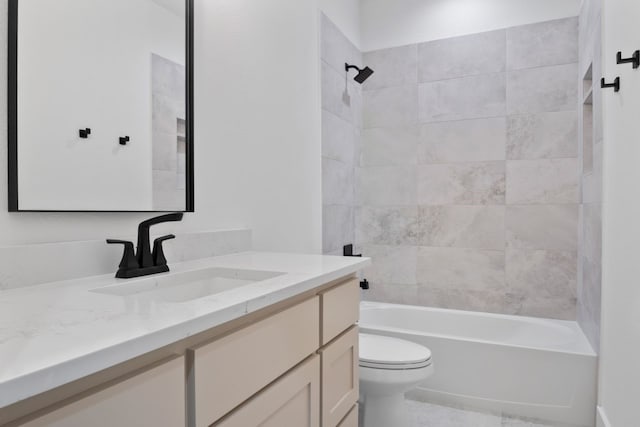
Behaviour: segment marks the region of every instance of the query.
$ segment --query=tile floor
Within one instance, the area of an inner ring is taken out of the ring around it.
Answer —
[[[406,400],[412,423],[411,427],[558,427],[547,424],[541,424],[495,414],[491,414],[471,411],[442,406],[410,400]]]

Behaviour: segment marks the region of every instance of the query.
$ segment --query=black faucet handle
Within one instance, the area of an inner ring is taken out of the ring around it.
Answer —
[[[153,254],[152,254],[155,267],[156,266],[162,266],[167,265],[167,261],[163,249],[163,245],[162,247],[163,242],[168,240],[175,239],[176,236],[172,234],[160,237],[154,240],[153,250]]]
[[[120,240],[112,239],[107,239],[107,244],[120,244],[124,245],[124,251],[122,259],[119,266],[119,270],[137,269],[139,266],[135,253],[133,242],[129,241]]]

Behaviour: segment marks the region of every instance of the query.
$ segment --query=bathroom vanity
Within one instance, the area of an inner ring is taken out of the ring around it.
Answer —
[[[357,426],[359,282],[353,274],[368,264],[367,259],[248,252],[174,264],[172,273],[125,281],[107,275],[5,291],[0,300],[3,324],[0,328],[0,426],[110,427],[115,426],[202,426],[353,427]],[[26,299],[31,301],[28,312],[24,310]]]

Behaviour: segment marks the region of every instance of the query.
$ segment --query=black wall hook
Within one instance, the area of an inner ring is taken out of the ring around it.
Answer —
[[[119,144],[122,145],[128,145],[126,144],[130,141],[130,137],[128,136],[124,136],[126,137],[120,137],[119,140]]]
[[[622,58],[622,52],[618,52],[617,55],[617,64],[632,63],[634,69],[638,69],[640,66],[640,50],[636,50],[632,56],[633,57],[627,58]]]
[[[86,128],[84,129],[80,129],[79,132],[79,137],[86,140],[91,133],[91,129],[90,128]]]
[[[606,83],[605,78],[601,78],[601,88],[614,88],[614,92],[619,92],[620,90],[620,77],[616,77],[613,83]]]

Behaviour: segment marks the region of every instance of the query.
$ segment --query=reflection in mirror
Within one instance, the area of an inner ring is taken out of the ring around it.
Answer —
[[[13,211],[179,211],[192,210],[190,121],[192,114],[189,108],[189,31],[190,1],[180,0],[12,0],[13,38],[17,51],[13,59],[16,66],[11,77],[16,102],[9,116],[14,132],[10,140],[14,160],[10,206]]]

